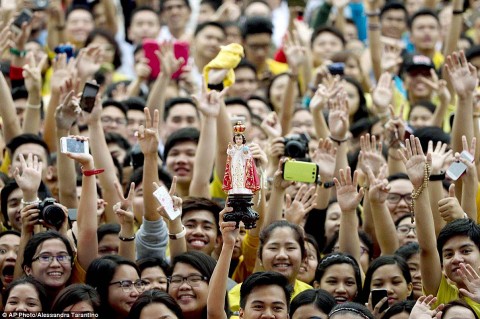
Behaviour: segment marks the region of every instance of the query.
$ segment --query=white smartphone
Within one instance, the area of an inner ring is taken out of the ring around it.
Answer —
[[[451,180],[455,181],[459,179],[465,172],[467,168],[467,166],[461,162],[453,162],[448,169],[446,173],[446,174]],[[459,155],[463,158],[471,162],[475,161],[474,160],[474,156],[468,152],[466,151],[461,151],[463,152]]]
[[[61,147],[61,152],[64,153],[83,153],[88,154],[89,152],[89,146],[88,141],[84,141],[78,140],[74,138],[68,137],[63,137],[60,139]]]
[[[156,190],[153,194],[160,204],[165,210],[170,220],[174,220],[180,216],[180,210],[178,209],[174,209],[173,202],[173,201],[166,187],[162,186]]]

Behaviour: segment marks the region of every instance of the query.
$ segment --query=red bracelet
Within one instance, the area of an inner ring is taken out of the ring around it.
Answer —
[[[9,75],[11,80],[20,80],[24,79],[23,74],[23,68],[19,67],[11,66],[10,69],[10,75]]]
[[[102,169],[83,170],[83,168],[82,168],[82,172],[84,176],[91,176],[103,173],[106,170],[102,168]]]

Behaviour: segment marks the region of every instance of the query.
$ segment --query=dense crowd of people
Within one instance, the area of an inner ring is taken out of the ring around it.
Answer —
[[[480,318],[480,225],[479,161],[480,144],[480,0],[81,0],[2,0],[0,7],[0,262],[1,310],[11,318],[36,313],[121,319],[332,318],[394,319]],[[252,197],[253,221],[232,220],[240,199]]]

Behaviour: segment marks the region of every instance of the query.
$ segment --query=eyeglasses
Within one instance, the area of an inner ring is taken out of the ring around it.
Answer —
[[[61,264],[69,264],[71,261],[71,256],[67,255],[59,255],[55,256],[47,255],[41,255],[32,259],[32,262],[38,261],[43,264],[48,264],[52,263],[55,258],[57,262]]]
[[[208,277],[197,274],[198,275],[190,275],[186,277],[180,276],[172,276],[168,278],[168,280],[169,284],[173,287],[177,287],[181,286],[185,280],[189,286],[194,287],[198,287],[201,282],[203,281],[207,281]]]
[[[142,292],[145,290],[146,282],[140,279],[139,279],[135,281],[127,280],[123,280],[110,283],[109,285],[119,284],[120,286],[124,292],[130,292],[134,286],[138,292]]]
[[[389,201],[391,203],[395,203],[395,204],[399,203],[403,198],[407,204],[410,204],[412,201],[412,197],[410,193],[408,194],[403,194],[393,193],[389,193],[387,196],[387,201]]]
[[[113,118],[109,116],[105,116],[101,117],[101,122],[105,124],[115,123],[118,125],[126,125],[127,123],[127,119],[123,118]]]
[[[416,226],[402,225],[398,226],[397,227],[397,232],[398,232],[405,235],[409,233],[411,232],[409,231],[413,231],[413,232],[416,236]]]

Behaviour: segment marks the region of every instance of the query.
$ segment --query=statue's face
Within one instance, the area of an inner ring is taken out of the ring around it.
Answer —
[[[235,137],[235,141],[236,145],[242,145],[243,143],[243,139],[241,135],[236,135]]]

